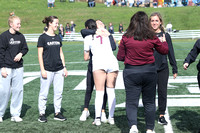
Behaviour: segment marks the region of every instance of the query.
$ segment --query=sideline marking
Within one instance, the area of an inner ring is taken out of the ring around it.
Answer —
[[[197,83],[197,79],[196,76],[179,76],[175,79],[173,79],[173,76],[170,76],[168,82],[168,88],[170,89],[174,89],[178,86],[172,85],[169,84],[171,83]],[[125,88],[124,85],[123,79],[123,75],[122,71],[119,71],[116,83],[116,85],[115,89],[123,89]],[[86,78],[82,80],[74,89],[75,90],[86,90]],[[82,73],[85,73],[85,75],[83,74],[81,75],[86,76],[87,71],[85,70],[83,70]],[[76,74],[81,73],[81,70],[78,71],[74,71],[74,75],[76,72],[78,73]],[[71,73],[71,71],[68,72]]]
[[[166,113],[165,111],[166,115],[165,113],[165,118],[168,123],[169,124],[165,125],[164,126],[165,133],[173,133],[173,130],[170,118],[168,110],[168,108],[166,108]]]
[[[190,107],[200,107],[200,102],[197,101],[200,101],[200,98],[181,98],[179,99],[167,99],[167,107],[187,107],[185,106]],[[125,107],[125,102],[124,102],[120,104],[115,105],[117,106],[116,107],[126,108]],[[142,98],[141,100],[140,98],[138,107],[143,107]],[[156,98],[156,100],[156,106],[159,106],[157,105],[158,101]]]
[[[23,85],[24,85],[40,77],[26,77],[28,78],[24,78],[23,81]]]

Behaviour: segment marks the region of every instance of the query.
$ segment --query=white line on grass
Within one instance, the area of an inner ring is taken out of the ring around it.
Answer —
[[[65,62],[65,64],[84,64],[89,62],[87,61],[83,61],[79,62]],[[24,66],[38,66],[40,64],[24,64]],[[176,59],[176,61],[184,61],[184,59]]]
[[[168,123],[169,124],[165,125],[164,126],[165,133],[173,133],[173,129],[171,123],[170,116],[169,115],[168,108],[166,108],[166,112],[165,117],[166,121],[168,121]]]
[[[85,61],[81,62],[65,62],[65,64],[83,64],[88,63],[88,61]],[[38,66],[40,64],[24,64],[24,66]]]

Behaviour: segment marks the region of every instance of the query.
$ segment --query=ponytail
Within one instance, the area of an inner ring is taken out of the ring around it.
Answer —
[[[50,17],[45,17],[43,21],[42,19],[42,23],[46,24],[47,27],[49,27],[49,23],[52,23],[54,19],[58,19],[58,17],[54,16],[48,16]]]

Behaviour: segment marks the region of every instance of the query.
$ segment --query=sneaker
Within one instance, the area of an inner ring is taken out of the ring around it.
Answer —
[[[3,122],[3,118],[1,116],[0,119],[0,123]]]
[[[165,117],[163,116],[158,119],[158,123],[162,125],[167,125],[168,123],[165,119]]]
[[[136,125],[132,125],[131,129],[130,129],[129,133],[138,133],[138,130]]]
[[[84,112],[83,110],[79,120],[82,121],[86,121],[87,117],[89,117],[90,114],[88,110],[86,112],[84,109]]]
[[[151,130],[147,130],[146,133],[155,133],[155,131]]]
[[[114,125],[115,124],[114,119],[115,118],[110,118],[109,117],[108,122],[110,125]]]
[[[101,122],[105,123],[109,122],[108,121],[106,117],[106,113],[104,112],[102,112],[101,117]]]
[[[11,117],[11,121],[18,122],[20,122],[24,120],[18,116],[14,117]]]
[[[96,118],[92,124],[96,124],[94,125],[99,126],[101,125],[101,122],[99,118],[97,120]]]
[[[54,120],[64,121],[67,120],[62,114],[60,111],[57,115],[55,113],[54,118]]]
[[[43,123],[46,122],[47,122],[47,117],[46,119],[45,114],[40,114],[39,119],[38,117],[38,121]]]

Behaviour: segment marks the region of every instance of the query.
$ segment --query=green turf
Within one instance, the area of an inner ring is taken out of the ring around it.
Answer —
[[[115,121],[116,123],[113,127],[108,124],[103,124],[99,127],[92,125],[94,117],[94,103],[95,93],[93,93],[89,108],[91,115],[86,122],[80,122],[79,118],[83,109],[83,105],[84,101],[85,91],[81,90],[77,91],[73,90],[86,76],[68,76],[65,80],[64,87],[62,105],[62,112],[68,119],[67,121],[61,122],[53,120],[54,107],[53,106],[53,88],[51,87],[49,92],[46,113],[48,121],[47,123],[40,123],[37,121],[39,113],[38,112],[38,99],[39,89],[40,83],[38,78],[25,85],[24,86],[24,98],[22,111],[21,115],[24,121],[20,123],[15,123],[10,121],[9,107],[7,108],[3,123],[0,123],[0,132],[8,132],[12,133],[16,132],[22,133],[20,132],[28,133],[26,132],[35,133],[92,133],[96,132],[101,133],[125,133],[129,132],[125,108],[116,108],[115,113]],[[198,107],[168,107],[174,133],[195,133],[198,129],[200,116]],[[65,55],[66,65],[69,70],[87,70],[87,63],[83,59],[83,42],[63,42],[63,51]],[[25,72],[39,71],[39,67],[37,57],[37,52],[36,43],[29,43],[29,52],[24,58]],[[175,52],[177,59],[184,59],[196,40],[173,40]],[[187,91],[186,86],[188,84],[170,84],[178,86],[176,89],[169,89],[168,92],[169,95],[183,95],[187,94],[192,95]],[[184,76],[190,75],[195,76],[197,72],[195,64],[196,62],[190,66],[189,70],[185,71],[182,67],[183,61],[178,61],[179,67],[179,75]],[[143,108],[139,108],[138,113],[138,127],[141,133],[145,132],[144,112]],[[125,90],[116,90],[117,105],[118,104],[125,102]],[[164,129],[162,125],[157,124],[157,117],[156,115],[155,130],[158,133],[164,133]],[[119,61],[120,65],[120,70],[123,70],[123,63]],[[116,49],[115,54],[118,53]],[[171,67],[170,72],[171,74]]]
[[[55,15],[59,17],[60,23],[64,24],[72,20],[77,24],[76,30],[77,32],[84,27],[84,21],[89,18],[101,19],[107,26],[109,22],[113,22],[116,32],[119,23],[123,23],[125,28],[127,27],[131,16],[137,11],[141,10],[146,11],[148,15],[158,10],[163,16],[165,24],[171,21],[174,29],[200,29],[199,20],[200,22],[200,16],[199,7],[158,8],[139,8],[117,7],[106,8],[104,4],[97,4],[95,8],[87,8],[85,2],[78,2],[72,3],[66,2],[62,3],[56,0],[56,8],[47,10],[47,0],[0,0],[1,18],[0,25],[0,33],[8,29],[7,22],[9,12],[14,11],[22,20],[22,24],[21,33],[41,33],[44,26],[41,22],[44,16]],[[38,98],[40,82],[39,77],[24,86],[24,99],[22,111],[22,117],[24,121],[21,123],[15,123],[10,121],[9,105],[7,108],[3,123],[0,123],[0,132],[5,133],[87,133],[97,133],[95,132],[104,133],[127,133],[129,130],[127,122],[125,108],[116,108],[115,115],[115,121],[116,123],[113,127],[107,124],[103,124],[99,128],[91,124],[94,118],[94,100],[95,94],[94,92],[89,107],[91,115],[86,122],[80,122],[79,118],[83,109],[85,91],[77,91],[73,90],[86,76],[68,76],[65,81],[62,104],[62,113],[69,119],[63,122],[53,121],[53,89],[51,86],[49,93],[46,113],[48,119],[48,123],[40,123],[37,121],[38,117]],[[168,107],[174,133],[196,133],[199,127],[200,113],[199,107]],[[63,50],[65,57],[66,65],[68,70],[87,70],[87,63],[83,58],[83,42],[63,42]],[[178,67],[178,76],[196,76],[197,72],[196,67],[197,62],[194,62],[187,71],[183,70],[183,61],[194,44],[196,40],[184,39],[177,40],[173,40],[175,54],[176,58],[182,61],[177,61]],[[24,58],[24,68],[25,72],[40,71],[37,55],[37,43],[28,43],[29,48],[29,52]],[[181,84],[170,84],[177,86],[177,88],[168,90],[168,95],[197,95],[195,94],[190,94],[186,88],[187,84],[183,83]],[[143,108],[139,108],[138,113],[138,127],[141,132],[144,133],[145,131],[144,113]],[[117,105],[125,101],[125,90],[116,90]],[[157,124],[157,119],[155,125],[155,131],[158,133],[164,133],[164,129],[163,126]],[[118,62],[122,71],[124,66],[122,62]],[[170,66],[170,77],[172,75]],[[117,54],[117,49],[114,53]]]
[[[140,8],[118,7],[114,6],[107,8],[103,3],[97,3],[95,8],[88,8],[86,2],[77,2],[73,3],[65,2],[59,2],[59,0],[56,0],[56,7],[53,9],[47,9],[47,0],[0,0],[0,7],[1,11],[0,14],[1,18],[0,25],[0,33],[8,29],[7,21],[9,16],[9,13],[13,11],[22,19],[22,23],[21,32],[24,33],[41,33],[43,30],[44,24],[42,24],[42,21],[45,16],[49,16],[54,15],[59,17],[60,23],[65,26],[67,22],[74,21],[76,25],[76,32],[78,32],[84,27],[84,23],[87,19],[91,18],[96,19],[100,19],[104,22],[107,27],[110,21],[113,23],[115,31],[119,30],[118,29],[119,23],[123,24],[125,29],[127,28],[130,21],[131,16],[138,11],[145,11],[149,15],[154,12],[159,12],[162,14],[165,25],[170,21],[173,25],[173,29],[182,30],[196,29],[200,29],[199,20],[200,22],[200,17],[197,17],[200,15],[200,11],[199,7],[182,7],[172,8],[174,7],[168,8]]]

